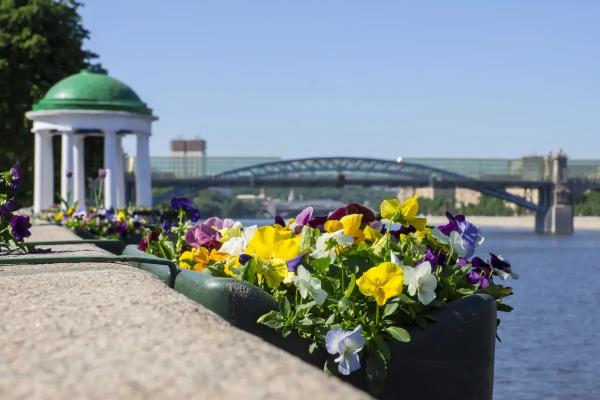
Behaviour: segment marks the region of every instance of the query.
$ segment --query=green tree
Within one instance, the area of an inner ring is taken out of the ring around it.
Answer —
[[[84,68],[102,69],[99,65],[90,63],[98,55],[83,49],[83,41],[89,37],[89,33],[82,25],[78,9],[82,4],[73,0],[0,0],[0,147],[0,170],[5,170],[18,160],[21,165],[25,181],[21,199],[31,201],[31,186],[33,171],[33,136],[30,132],[31,126],[24,114],[54,83]]]

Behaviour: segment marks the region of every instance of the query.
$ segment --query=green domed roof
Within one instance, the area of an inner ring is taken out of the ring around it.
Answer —
[[[79,73],[68,77],[60,81],[50,88],[46,95],[33,106],[33,110],[67,110],[71,109],[82,110],[114,110],[131,112],[141,114],[151,115],[152,111],[137,95],[130,87],[120,81],[102,73],[98,73],[87,70],[83,70]]]

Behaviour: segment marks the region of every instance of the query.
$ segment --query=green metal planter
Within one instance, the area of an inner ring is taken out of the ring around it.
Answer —
[[[139,244],[142,239],[142,235],[138,234],[131,234],[124,238],[117,239],[122,242],[122,245],[106,244],[98,244],[98,248],[99,247],[114,254],[121,254],[121,253],[126,245],[135,245]],[[83,239],[98,239],[98,237],[87,230],[82,228],[75,228],[71,230],[79,237]]]
[[[411,342],[407,343],[393,342],[389,343],[392,359],[385,388],[378,397],[385,399],[440,399],[483,400],[492,398],[496,328],[496,304],[492,297],[485,295],[473,295],[451,303],[436,314],[437,323],[430,323],[427,329],[410,328]],[[308,343],[294,334],[284,338],[273,330],[256,322],[261,315],[278,307],[276,302],[269,294],[246,282],[235,279],[214,277],[206,273],[181,270],[175,277],[174,288],[178,291],[218,314],[239,328],[257,335],[265,340],[320,368],[329,356],[322,351],[308,352]],[[169,269],[164,266],[153,265],[149,263],[131,263],[156,275],[162,280],[168,279]],[[364,367],[360,372],[341,378],[364,390],[368,390]],[[123,254],[133,256],[148,255],[138,250],[136,246],[127,246]]]

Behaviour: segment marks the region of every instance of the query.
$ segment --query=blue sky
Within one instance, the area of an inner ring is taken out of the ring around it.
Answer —
[[[273,1],[198,1],[88,0],[81,11],[84,24],[92,33],[86,47],[100,54],[100,61],[111,75],[129,84],[159,115],[151,144],[152,154],[168,154],[168,141],[176,136],[207,139],[209,155],[270,155],[291,158],[327,155],[395,157],[510,157],[545,153],[562,147],[571,158],[600,158],[600,1],[335,1],[331,0]],[[127,142],[126,149],[133,152],[133,142]]]

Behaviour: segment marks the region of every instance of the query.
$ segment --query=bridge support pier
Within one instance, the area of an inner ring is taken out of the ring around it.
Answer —
[[[537,233],[562,235],[567,234],[572,234],[574,230],[573,223],[573,208],[569,205],[552,205],[545,211],[537,212],[535,221]]]
[[[549,190],[540,191],[540,204],[548,204],[547,208],[536,212],[536,232],[544,234],[571,234],[574,232],[573,221],[573,209],[571,192],[568,185],[567,168],[567,158],[562,151],[557,154],[549,156],[552,164],[552,180],[553,184]]]

